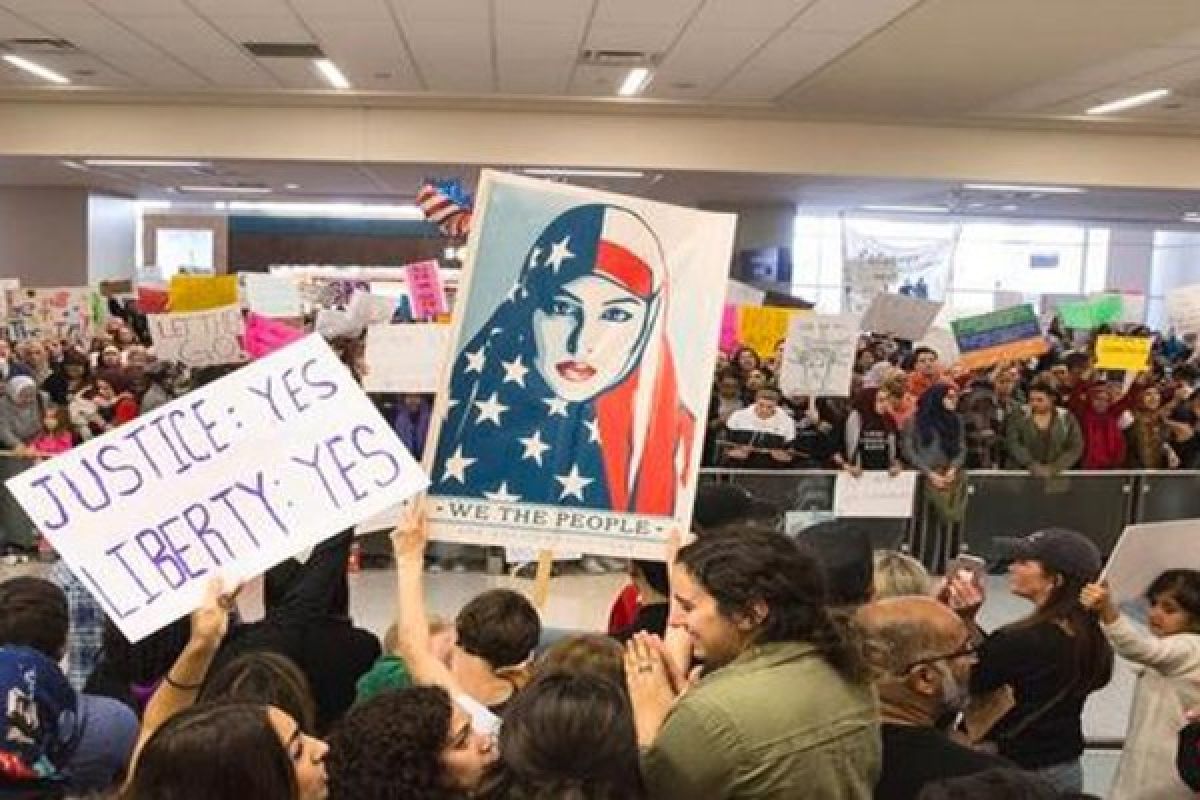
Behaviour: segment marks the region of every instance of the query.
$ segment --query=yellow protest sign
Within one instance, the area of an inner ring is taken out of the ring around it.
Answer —
[[[1103,369],[1134,371],[1141,371],[1148,367],[1153,340],[1148,337],[1135,337],[1111,335],[1102,335],[1097,338],[1096,347],[1096,368]]]
[[[169,299],[169,311],[174,312],[201,311],[238,304],[238,287],[236,275],[209,276],[205,275],[176,275],[171,278],[168,291]]]
[[[798,309],[762,306],[741,306],[738,312],[738,338],[741,344],[754,350],[762,358],[774,356],[776,344],[786,339],[790,321],[793,315],[812,313],[808,311]]]

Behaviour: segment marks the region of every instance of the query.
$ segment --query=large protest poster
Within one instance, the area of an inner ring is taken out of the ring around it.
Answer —
[[[201,275],[177,274],[171,277],[168,289],[170,311],[177,312],[203,311],[239,303],[238,280],[237,275]]]
[[[6,483],[26,512],[129,640],[136,641],[196,608],[208,576],[219,573],[240,579],[253,576],[425,488],[425,475],[337,357],[319,336],[313,335],[83,445],[21,473]]]
[[[1063,326],[1070,329],[1093,330],[1102,326],[1120,323],[1124,313],[1123,296],[1112,294],[1100,294],[1081,301],[1063,303],[1058,306],[1058,316]]]
[[[802,395],[813,397],[849,397],[859,333],[859,316],[854,314],[836,315],[808,315],[794,317],[791,321],[783,353],[779,382],[781,391],[787,396]]]
[[[1176,334],[1180,336],[1187,334],[1200,332],[1200,284],[1170,289],[1167,293],[1166,302],[1169,324]]]
[[[15,343],[33,339],[54,339],[70,341],[83,346],[89,346],[97,319],[92,299],[94,292],[87,287],[65,287],[61,288],[29,288],[8,290],[6,329],[8,339]]]
[[[986,367],[1005,361],[1016,361],[1040,355],[1048,351],[1048,344],[1042,333],[1037,315],[1031,303],[971,317],[957,319],[951,322],[959,354],[959,363],[967,368],[974,369]]]
[[[915,297],[895,294],[882,294],[874,297],[862,318],[862,330],[910,341],[917,341],[924,337],[942,308],[942,303],[929,301]]]
[[[147,315],[147,322],[156,357],[162,361],[177,362],[193,368],[235,363],[245,360],[242,344],[244,325],[242,313],[238,306],[231,306],[207,311]]]
[[[450,344],[451,326],[436,324],[379,324],[368,326],[365,351],[366,371],[363,381],[364,389],[369,392],[411,393],[435,393],[439,387]]]
[[[1095,353],[1096,357],[1095,368],[1107,370],[1121,370],[1135,372],[1149,368],[1154,339],[1147,337],[1102,335],[1097,337]]]
[[[290,276],[258,273],[242,273],[241,278],[245,304],[248,309],[264,317],[297,318],[303,314],[301,293],[297,284]]]
[[[755,351],[761,358],[769,358],[775,355],[776,347],[786,339],[790,322],[795,316],[810,314],[808,310],[765,306],[743,306],[738,309],[738,339],[741,346],[748,347]]]
[[[866,311],[874,297],[888,292],[889,288],[897,284],[899,277],[898,267],[895,258],[877,256],[872,258],[850,259],[844,263],[843,273],[845,277],[845,303],[843,307],[845,311],[861,315]]]
[[[893,518],[908,518],[912,517],[917,471],[905,471],[893,476],[887,471],[873,471],[867,470],[857,477],[843,470],[837,474],[833,504],[835,517]]]
[[[961,226],[934,224],[922,226],[926,233],[913,233],[911,228],[880,223],[879,219],[847,217],[842,220],[843,262],[890,262],[894,263],[897,275],[894,281],[889,283],[889,290],[923,299],[945,299],[960,234]]]
[[[1107,562],[1103,576],[1108,582],[1116,599],[1121,602],[1135,600],[1141,597],[1154,579],[1166,570],[1180,567],[1195,568],[1200,561],[1200,520],[1191,519],[1165,522],[1131,525],[1124,529]]]
[[[735,217],[487,171],[483,172],[452,337],[451,364],[433,415],[440,424],[431,453],[430,531],[435,539],[580,551],[605,555],[661,558],[668,529],[689,524],[724,299],[722,291],[732,249]]]

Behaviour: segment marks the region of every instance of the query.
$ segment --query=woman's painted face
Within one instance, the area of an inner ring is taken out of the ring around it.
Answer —
[[[578,278],[560,288],[545,307],[534,311],[533,328],[537,352],[536,365],[543,379],[558,396],[570,402],[581,402],[589,400],[617,383],[625,374],[646,323],[647,305],[643,299],[609,280],[591,275]]]

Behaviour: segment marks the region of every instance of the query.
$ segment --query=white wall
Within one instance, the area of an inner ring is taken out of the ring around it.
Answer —
[[[137,218],[138,209],[133,199],[106,195],[93,194],[88,197],[87,234],[87,280],[90,285],[96,285],[99,281],[130,278],[134,276],[136,252]]]
[[[83,188],[0,188],[0,277],[17,277],[24,287],[83,286],[88,281],[87,206],[87,192]]]

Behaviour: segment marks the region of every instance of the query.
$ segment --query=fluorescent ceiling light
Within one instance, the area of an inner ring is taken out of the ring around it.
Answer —
[[[45,80],[57,84],[70,84],[69,79],[62,75],[52,70],[14,54],[4,54],[3,59],[11,65]]]
[[[1074,187],[1003,184],[976,183],[963,184],[963,189],[977,191],[1030,193],[1043,194],[1079,194],[1086,193],[1085,189]]]
[[[650,74],[650,69],[639,67],[630,70],[622,84],[618,90],[618,94],[625,97],[634,96],[640,94],[649,82]]]
[[[917,213],[948,213],[950,208],[943,206],[921,205],[865,205],[860,208],[867,211],[884,212]]]
[[[326,81],[335,88],[340,90],[349,89],[350,85],[349,81],[337,66],[330,59],[315,59],[313,64],[317,70]]]
[[[642,171],[630,170],[585,169],[552,168],[527,168],[523,170],[526,174],[542,176],[583,177],[612,178],[641,178],[646,174]]]
[[[85,159],[84,163],[90,166],[105,167],[152,167],[175,168],[196,168],[210,166],[210,162],[195,160],[144,159],[143,159]]]
[[[325,216],[376,217],[411,219],[424,219],[424,214],[417,205],[398,205],[351,203],[336,203],[269,201],[230,201],[227,205],[229,211],[251,211],[271,213]]]
[[[1159,88],[1088,108],[1085,113],[1089,115],[1100,115],[1113,113],[1138,107],[1151,103],[1168,95],[1171,91],[1166,88]]]
[[[197,193],[222,193],[245,194],[260,194],[271,193],[272,189],[268,187],[254,186],[214,186],[194,185],[178,186],[178,191]]]

